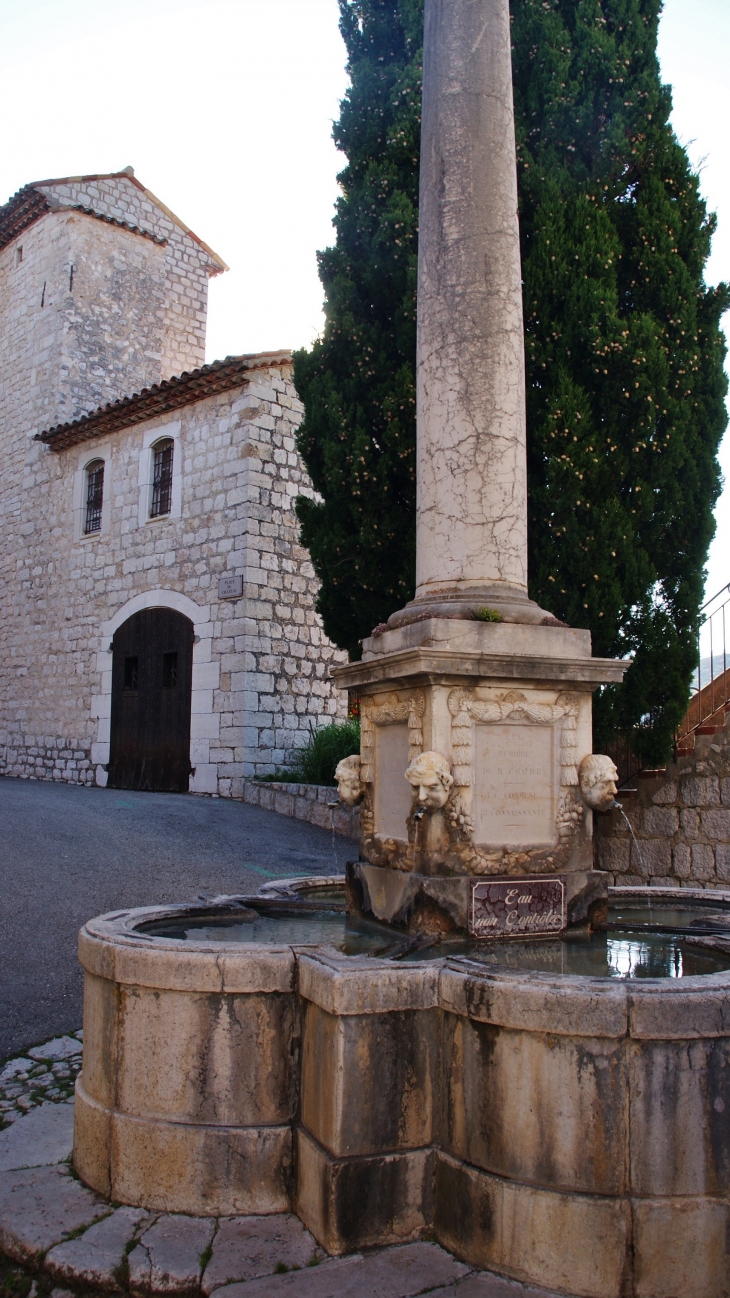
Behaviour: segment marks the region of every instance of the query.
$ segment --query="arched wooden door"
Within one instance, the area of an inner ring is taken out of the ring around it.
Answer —
[[[194,630],[192,622],[180,613],[166,608],[154,608],[134,614],[114,634],[113,645],[112,698],[109,785],[118,788],[165,791],[188,791],[191,765],[189,760],[193,645]]]

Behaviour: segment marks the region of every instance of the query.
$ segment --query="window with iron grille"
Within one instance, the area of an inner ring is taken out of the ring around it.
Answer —
[[[170,513],[172,505],[172,486],[174,442],[168,439],[155,445],[153,449],[153,484],[152,501],[150,517],[159,517]]]
[[[102,517],[104,473],[104,462],[100,460],[92,463],[86,468],[86,503],[84,527],[85,535],[101,531]]]

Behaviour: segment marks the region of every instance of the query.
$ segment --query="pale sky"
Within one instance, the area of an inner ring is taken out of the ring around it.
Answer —
[[[308,345],[322,328],[321,293],[314,253],[331,242],[337,171],[344,165],[331,140],[331,127],[347,83],[335,0],[45,0],[0,0],[0,121],[4,122],[0,160],[0,204],[28,181],[134,167],[138,177],[224,258],[232,270],[211,282],[207,359],[243,352]],[[660,31],[660,55],[665,80],[674,87],[674,126],[701,172],[703,192],[720,219],[707,280],[730,279],[730,76],[730,5],[727,0],[666,0]],[[722,459],[727,486],[718,508],[718,531],[709,557],[708,596],[730,580],[730,437],[725,438]]]

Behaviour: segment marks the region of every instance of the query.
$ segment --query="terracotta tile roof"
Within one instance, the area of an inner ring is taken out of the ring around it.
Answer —
[[[162,247],[168,246],[168,240],[149,231],[130,223],[79,204],[74,204],[69,207],[64,207],[60,210],[72,210],[81,212],[103,222],[116,226],[134,234],[148,239]]]
[[[33,185],[27,185],[17,192],[4,206],[0,207],[0,251],[51,209],[46,197]]]
[[[145,389],[139,393],[119,399],[75,420],[51,428],[35,436],[35,440],[41,441],[57,452],[158,417],[197,401],[242,385],[248,381],[252,371],[263,368],[278,367],[291,364],[292,355],[289,350],[225,358]]]
[[[125,179],[143,193],[200,247],[211,258],[208,272],[211,277],[229,269],[226,263],[175,214],[134,176],[133,168],[129,167],[117,173],[101,173],[82,176],[57,178],[33,182],[20,189],[4,206],[0,206],[0,251],[48,211],[56,210],[42,190],[53,186],[77,183],[89,183],[100,180]],[[76,209],[103,220],[107,220],[158,242],[162,242],[158,237],[148,232],[115,220],[88,208],[77,206]],[[75,206],[70,204],[59,204],[60,208],[67,210]]]

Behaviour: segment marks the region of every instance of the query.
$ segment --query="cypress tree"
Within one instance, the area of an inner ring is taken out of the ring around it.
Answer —
[[[527,363],[530,594],[572,626],[588,626],[598,655],[635,657],[623,686],[606,689],[596,701],[596,746],[605,746],[613,730],[637,727],[634,744],[644,761],[662,761],[684,708],[695,655],[693,628],[702,597],[703,566],[714,527],[712,511],[720,486],[716,452],[726,423],[721,314],[730,304],[727,286],[709,290],[702,279],[715,220],[708,215],[687,157],[669,125],[670,93],[661,83],[655,47],[661,0],[512,0],[514,77]],[[323,584],[320,607],[328,634],[357,657],[361,637],[413,594],[415,289],[421,0],[340,0],[352,84],[334,136],[348,158],[336,219],[337,245],[319,259],[327,299],[325,335],[309,355],[298,355],[295,376],[307,410],[299,444],[324,504],[300,501],[303,535]]]
[[[360,657],[362,638],[413,595],[415,575],[415,374],[418,201],[423,0],[340,0],[341,30],[346,44],[351,82],[333,137],[349,161],[339,178],[343,190],[335,214],[336,245],[319,255],[319,271],[326,293],[324,337],[309,352],[296,354],[294,378],[306,411],[298,444],[322,504],[300,497],[297,505],[303,536],[322,584],[318,605],[327,634],[354,659]]]

